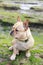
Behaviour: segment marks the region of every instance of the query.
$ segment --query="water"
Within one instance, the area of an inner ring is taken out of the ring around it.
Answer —
[[[42,0],[41,2],[37,1],[33,2],[35,1],[31,2],[31,1],[28,3],[23,4],[25,3],[16,3],[13,1],[8,1],[10,2],[6,1],[5,0],[4,4],[11,4],[15,6],[15,5],[19,5],[21,9],[25,10],[29,10],[31,7],[36,6],[42,6],[43,4]]]
[[[18,12],[24,14],[24,13],[27,14],[40,13],[40,12],[33,11],[29,8],[36,6],[42,7],[43,5],[43,1],[31,1],[33,2],[29,1],[27,3],[25,2],[19,2],[21,3],[14,1],[4,1],[4,4],[9,4],[15,6],[15,5],[20,7],[20,11],[19,9]],[[42,13],[43,13],[43,12],[42,11]]]
[[[41,4],[21,4],[20,7],[21,9],[26,10],[30,10],[31,7],[36,6],[41,6]]]
[[[36,4],[21,4],[20,6],[21,10],[20,11],[21,13],[30,14],[36,12],[34,11],[33,11],[29,8],[37,6],[41,7],[43,5],[39,3]]]

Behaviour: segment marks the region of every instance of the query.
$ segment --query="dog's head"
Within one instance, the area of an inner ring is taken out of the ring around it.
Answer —
[[[25,32],[28,28],[28,20],[24,20],[26,21],[22,22],[19,16],[17,18],[17,22],[14,24],[10,33],[10,35],[14,36],[15,38],[19,38],[19,39],[23,37],[25,33]]]

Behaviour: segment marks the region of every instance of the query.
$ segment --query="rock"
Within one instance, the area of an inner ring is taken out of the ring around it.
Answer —
[[[35,58],[39,58],[39,54],[36,53],[35,56]]]
[[[42,58],[43,60],[43,54],[37,54],[39,53],[35,54],[35,57],[38,58]]]
[[[2,15],[0,15],[0,19],[4,18],[4,16]]]
[[[40,43],[38,46],[43,46],[43,44]]]
[[[3,44],[4,47],[7,47],[7,44]]]
[[[21,8],[14,6],[16,7],[10,7],[4,6],[2,7],[6,10],[19,10]]]
[[[8,65],[12,65],[9,63],[5,64]]]
[[[26,61],[26,59],[24,58],[20,60],[20,65],[24,64]]]
[[[40,54],[39,57],[43,59],[43,54]]]
[[[9,62],[5,65],[11,65],[11,60],[10,62],[8,61]]]
[[[0,63],[6,61],[6,59],[2,58],[0,58]]]

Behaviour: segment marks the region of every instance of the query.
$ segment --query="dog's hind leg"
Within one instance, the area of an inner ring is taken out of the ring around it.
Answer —
[[[10,49],[8,50],[13,50],[13,46],[12,46],[8,48]]]

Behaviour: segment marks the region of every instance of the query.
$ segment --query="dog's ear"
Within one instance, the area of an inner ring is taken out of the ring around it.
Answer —
[[[25,30],[25,32],[28,28],[29,20],[25,20],[23,23]]]
[[[21,22],[21,19],[19,15],[17,18],[17,21]]]

